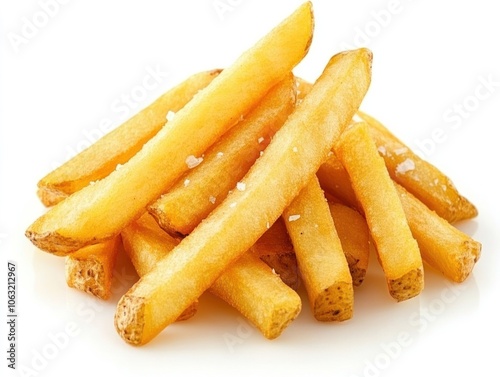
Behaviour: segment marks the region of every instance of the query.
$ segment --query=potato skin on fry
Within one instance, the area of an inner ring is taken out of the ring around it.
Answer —
[[[379,259],[383,269],[391,296],[398,301],[406,300],[419,294],[422,290],[424,285],[422,260],[417,243],[412,234],[399,198],[382,158],[378,154],[375,144],[369,134],[368,125],[364,123],[357,123],[344,131],[335,147],[335,153],[347,171],[357,198],[362,206],[372,236],[375,242]]]
[[[192,301],[206,290],[224,270],[250,247],[281,214],[286,207],[313,176],[328,154],[339,135],[357,110],[370,84],[372,53],[365,48],[335,55],[328,63],[323,73],[301,105],[292,113],[283,127],[278,131],[262,156],[257,160],[243,180],[247,188],[243,191],[233,191],[220,206],[170,253],[157,264],[154,270],[146,275],[128,291],[119,303],[115,315],[118,332],[126,342],[140,346],[150,341],[175,319]],[[310,6],[305,4],[292,16],[293,24],[305,22],[307,26],[311,21]],[[131,311],[130,302],[136,304]]]

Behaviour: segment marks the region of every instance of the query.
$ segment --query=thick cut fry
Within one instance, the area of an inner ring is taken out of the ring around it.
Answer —
[[[158,260],[177,245],[179,241],[166,234],[149,214],[145,214],[122,230],[121,235],[125,252],[129,257],[138,275],[142,276],[150,271]],[[194,300],[192,304],[177,318],[177,321],[187,320],[195,315],[198,309],[198,300]]]
[[[253,111],[227,133],[205,153],[203,163],[183,175],[176,184],[149,207],[149,211],[156,219],[162,228],[174,236],[189,234],[227,195],[230,190],[242,188],[237,186],[238,181],[243,177],[268,144],[274,134],[284,122],[295,106],[294,78],[292,74],[273,88],[262,100]]]
[[[357,123],[344,131],[335,147],[336,153],[349,175],[355,193],[363,208],[370,231],[376,245],[380,263],[383,269],[391,296],[398,301],[406,300],[419,294],[424,287],[422,260],[417,242],[413,237],[396,190],[385,166],[383,159],[379,156],[375,145],[369,134],[368,125],[364,123]]]
[[[205,87],[219,74],[221,70],[214,70],[195,74],[161,96],[154,102],[121,125],[97,141],[92,145],[59,167],[48,174],[38,182],[38,195],[44,205],[51,206],[56,204],[68,196],[88,185],[109,175],[119,164],[123,164],[139,151],[143,145],[159,131],[165,123],[168,111],[177,112],[201,90]]]
[[[400,199],[410,225],[411,230],[418,242],[424,261],[439,271],[448,278],[455,282],[462,282],[469,276],[480,256],[481,250],[481,244],[451,225],[413,196],[402,187],[396,184]]]
[[[79,250],[66,258],[65,263],[65,273],[66,281],[68,286],[91,294],[99,298],[106,300],[111,296],[111,290],[113,269],[121,242],[120,237],[119,236],[99,244],[87,246]]]
[[[405,188],[440,216],[451,223],[461,220],[473,218],[478,214],[476,207],[468,200],[459,193],[449,178],[433,165],[416,155],[409,147],[399,140],[377,120],[368,114],[358,112],[359,116],[370,125],[370,133],[377,146],[379,153],[384,159],[387,168],[393,180]]]
[[[174,118],[144,145],[142,149],[120,168],[103,179],[78,191],[52,208],[28,228],[26,235],[34,244],[43,250],[59,255],[64,255],[90,244],[98,243],[115,236],[126,226],[141,215],[146,207],[163,193],[189,168],[199,163],[202,153],[245,114],[275,85],[286,77],[292,69],[306,54],[312,39],[313,27],[312,5],[305,3],[239,58],[229,68],[225,69],[204,89],[176,114]]]
[[[343,321],[351,318],[353,314],[354,296],[352,280],[348,264],[327,203],[316,176],[313,177],[300,193],[283,212],[283,218],[294,247],[302,279],[307,292],[313,315],[318,321]]]
[[[116,329],[125,341],[137,345],[146,344],[167,326],[196,298],[204,292],[229,265],[251,247],[255,242],[280,215],[285,208],[312,177],[326,157],[336,140],[359,106],[368,88],[371,77],[371,53],[366,48],[339,54],[332,58],[309,94],[276,134],[264,153],[256,162],[242,181],[245,185],[245,191],[234,190],[207,218],[149,273],[141,278],[120,300],[115,315]]]
[[[294,249],[282,218],[278,218],[255,243],[249,250],[256,255],[270,267],[271,267],[276,274],[279,275],[283,282],[296,291],[300,285],[300,278]]]
[[[368,265],[370,250],[370,233],[365,219],[355,210],[342,204],[336,203],[329,203],[330,211],[348,263],[354,286],[360,286],[365,278]]]
[[[401,187],[396,184],[400,200],[403,206],[407,220],[413,235],[417,241],[424,262],[441,273],[447,278],[456,282],[463,282],[470,274],[481,253],[481,244],[456,228],[427,207],[416,198]],[[348,175],[344,168],[338,164],[337,156],[332,156],[322,167],[326,164],[337,167],[328,171],[332,174],[322,176],[321,184],[324,189],[329,191],[334,196],[339,197],[352,191],[352,195],[346,195],[342,198],[344,202],[362,212],[362,208],[356,200],[352,198],[354,195]]]
[[[301,301],[299,296],[291,289],[281,282],[278,276],[256,256],[247,252],[227,269],[212,285],[209,290],[213,294],[221,298],[241,312],[245,317],[259,329],[266,338],[271,339],[278,337],[287,326],[299,314],[301,307]],[[122,231],[124,246],[138,272],[141,276],[150,270],[180,242],[163,231],[149,215],[145,214],[136,222],[131,224]]]

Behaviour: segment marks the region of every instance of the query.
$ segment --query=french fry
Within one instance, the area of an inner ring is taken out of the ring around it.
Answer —
[[[406,145],[398,139],[383,125],[377,120],[371,116],[362,112],[358,112],[359,116],[370,125],[370,133],[377,146],[379,153],[384,159],[387,168],[392,179],[403,187],[440,216],[451,223],[475,217],[478,213],[476,207],[468,200],[459,193],[449,178],[433,165],[419,157]]]
[[[194,74],[181,83],[168,91],[147,107],[125,122],[98,140],[88,148],[78,154],[42,178],[38,183],[38,195],[44,205],[51,206],[56,204],[68,196],[84,187],[109,175],[119,164],[123,164],[139,151],[143,145],[159,131],[165,123],[168,111],[177,112],[201,90],[205,87],[219,74],[221,70],[213,70]]]
[[[369,86],[371,75],[371,64],[372,54],[366,48],[334,55],[311,91],[276,134],[264,153],[256,162],[242,181],[246,187],[244,191],[235,190],[191,233],[169,254],[156,264],[155,268],[139,280],[120,300],[115,315],[115,326],[120,336],[130,344],[141,345],[150,341],[175,319],[196,298],[209,288],[228,266],[252,246],[255,242],[280,215],[287,206],[312,177],[328,154],[339,135],[357,110]],[[310,13],[310,4],[306,4],[306,10]],[[302,5],[298,13],[305,11]]]
[[[158,260],[177,245],[179,241],[169,236],[162,230],[151,216],[146,213],[136,221],[132,223],[122,230],[121,235],[124,249],[139,276],[143,276],[150,271]],[[187,320],[195,315],[198,309],[198,300],[194,300],[192,304],[177,318],[177,321]]]
[[[288,325],[298,314],[301,308],[301,301],[299,296],[291,289],[281,282],[278,276],[256,256],[247,252],[227,269],[212,285],[209,290],[213,294],[219,297],[238,310],[252,323],[257,327],[266,338],[273,339],[279,336]],[[142,276],[153,268],[157,262],[175,247],[179,241],[170,236],[162,230],[149,214],[145,214],[139,220],[125,228],[122,232],[125,250],[130,257],[139,274]],[[192,308],[197,306],[192,304],[188,309],[192,312]]]
[[[250,113],[227,133],[205,153],[203,163],[185,173],[169,191],[164,194],[149,207],[149,211],[155,218],[163,229],[174,236],[189,234],[227,195],[230,190],[238,189],[237,183],[246,173],[268,144],[274,134],[284,122],[295,106],[295,99],[294,76],[290,73],[288,77],[274,87]]]
[[[111,290],[113,269],[121,242],[120,237],[119,236],[99,244],[87,246],[66,257],[65,264],[65,273],[66,281],[68,286],[91,294],[101,299],[106,300],[111,296]]]
[[[369,229],[376,246],[380,263],[383,268],[390,295],[398,301],[406,300],[419,294],[424,285],[422,260],[417,242],[413,237],[396,190],[384,164],[384,160],[378,154],[375,144],[371,138],[367,123],[357,123],[344,131],[335,147],[335,152],[347,171],[358,199],[363,207]]]
[[[305,3],[251,48],[239,57],[229,68],[225,69],[204,89],[176,114],[174,118],[144,145],[142,149],[120,168],[103,179],[76,192],[50,209],[27,229],[26,236],[40,249],[58,255],[65,255],[90,244],[98,243],[116,236],[122,229],[141,215],[147,205],[164,193],[183,173],[200,162],[201,154],[255,105],[267,91],[283,79],[306,54],[311,42],[313,30],[312,4]]]
[[[256,255],[270,267],[274,270],[274,271],[282,280],[286,284],[296,291],[300,285],[300,278],[295,254],[293,246],[282,218],[278,218],[255,243],[249,250]]]
[[[370,250],[370,233],[364,217],[355,210],[343,204],[329,202],[329,208],[339,237],[348,263],[354,286],[360,286],[364,280],[368,266]]]
[[[416,198],[400,186],[395,183],[399,197],[404,209],[407,220],[413,235],[417,241],[423,261],[428,265],[444,275],[448,279],[455,282],[463,282],[470,274],[481,253],[481,244],[468,235],[456,228],[427,207]],[[339,162],[336,156],[332,155],[320,170],[326,165],[326,169],[330,174],[322,174],[320,182],[323,188],[328,191],[334,196],[339,197],[343,196],[342,201],[362,212],[364,211],[355,198],[353,199],[354,194],[348,174]]]
[[[470,274],[481,253],[481,244],[451,225],[445,220],[431,210],[401,186],[396,184],[400,199],[410,225],[411,230],[418,242],[424,261],[440,272],[449,279],[459,283],[464,281]]]
[[[293,244],[303,282],[307,292],[312,312],[315,318],[320,321],[343,321],[351,318],[353,314],[354,299],[353,284],[348,264],[327,203],[316,176],[313,177],[300,193],[284,211],[282,216]]]

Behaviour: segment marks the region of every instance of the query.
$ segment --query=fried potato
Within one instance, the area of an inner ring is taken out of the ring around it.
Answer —
[[[219,297],[238,310],[252,323],[257,327],[266,338],[271,339],[278,337],[287,326],[299,314],[301,307],[301,301],[299,296],[291,289],[281,282],[277,275],[255,255],[247,252],[227,269],[212,285],[209,291]],[[170,236],[162,230],[149,214],[145,214],[137,221],[125,228],[122,232],[125,250],[131,259],[138,272],[141,276],[150,271],[161,258],[168,254],[180,241]],[[197,300],[181,315],[182,319],[196,312]]]
[[[365,218],[355,210],[343,204],[329,202],[329,209],[334,222],[337,233],[341,242],[342,248],[348,263],[354,286],[360,286],[365,278],[369,260],[370,248],[370,234]]]
[[[440,216],[451,223],[477,216],[478,212],[475,206],[458,192],[450,179],[432,164],[424,160],[417,155],[406,145],[398,139],[376,119],[369,115],[358,111],[359,116],[370,125],[370,134],[377,146],[379,153],[384,159],[387,168],[394,181],[400,184]]]
[[[151,216],[146,213],[137,220],[122,230],[121,235],[123,242],[124,249],[131,261],[138,275],[141,276],[152,270],[157,261],[161,258],[178,244],[178,240],[169,236],[162,230]],[[195,315],[198,309],[198,300],[194,300],[192,304],[177,318],[177,321],[187,320]]]
[[[130,344],[141,345],[150,341],[167,326],[196,298],[209,288],[228,266],[252,246],[255,242],[277,218],[312,177],[327,156],[335,141],[357,110],[370,84],[372,54],[366,48],[334,55],[309,94],[276,134],[264,153],[256,162],[242,181],[245,185],[245,191],[235,190],[189,235],[169,254],[160,261],[151,272],[142,277],[120,300],[115,315],[116,328],[121,337]],[[310,13],[310,3],[299,7],[290,20],[298,28],[301,23],[295,18],[305,12]]]
[[[243,177],[268,144],[272,136],[282,125],[295,106],[295,81],[291,72],[288,77],[274,87],[246,117],[230,130],[204,154],[203,163],[185,173],[172,188],[171,188],[149,207],[149,211],[155,218],[163,229],[174,236],[183,236],[188,234],[225,198],[230,190],[242,189],[236,184]]]
[[[478,259],[481,251],[481,244],[443,219],[400,186],[394,183],[397,187],[397,191],[412,233],[418,244],[422,258],[426,264],[438,271],[451,281],[462,282],[469,276],[473,269],[475,263]],[[326,163],[322,165],[321,170],[326,164],[328,169],[332,166],[336,168],[328,170],[330,174],[325,174],[320,181],[322,187],[334,196],[339,197],[343,196],[342,200],[350,206],[358,209],[364,216],[363,209],[354,197],[354,192],[348,174],[333,154]]]
[[[378,154],[375,144],[371,138],[367,123],[357,123],[344,131],[335,147],[335,152],[348,173],[357,198],[363,207],[371,235],[375,242],[379,260],[384,271],[389,291],[392,297],[399,301],[411,298],[419,294],[424,286],[422,258],[416,241],[413,237],[396,190],[384,164],[384,160]]]
[[[297,262],[293,246],[282,218],[280,216],[265,232],[255,243],[249,250],[256,255],[270,267],[282,280],[286,284],[296,291],[300,285],[300,279]]]
[[[34,222],[26,231],[26,235],[38,248],[57,255],[65,255],[90,244],[98,243],[116,236],[122,229],[140,216],[146,207],[163,193],[187,170],[200,162],[201,154],[244,115],[275,85],[286,77],[292,69],[307,53],[312,39],[313,25],[312,4],[306,3],[244,53],[229,67],[221,72],[206,88],[201,91],[184,107],[135,155],[119,169],[92,185],[87,186],[56,205]]]
[[[194,74],[181,83],[168,91],[147,107],[84,150],[42,178],[38,183],[38,195],[44,205],[51,206],[56,204],[68,196],[88,185],[105,177],[115,170],[117,166],[126,162],[141,149],[143,145],[157,133],[164,125],[168,111],[177,112],[201,90],[205,87],[219,74],[221,70],[213,70]]]
[[[300,272],[307,292],[313,315],[318,321],[343,321],[351,318],[353,314],[354,299],[353,284],[348,264],[327,203],[316,176],[313,177],[300,193],[284,211],[282,216],[293,244]]]
[[[473,239],[450,224],[431,210],[401,186],[396,184],[400,199],[406,214],[411,230],[418,242],[421,253],[424,261],[437,270],[449,279],[455,282],[463,282],[470,274],[481,253],[481,244]]]
[[[121,240],[118,235],[117,237],[99,244],[87,246],[66,257],[65,264],[65,273],[66,281],[68,286],[91,294],[98,298],[106,300],[110,298],[111,292],[113,269],[119,249],[121,245]]]

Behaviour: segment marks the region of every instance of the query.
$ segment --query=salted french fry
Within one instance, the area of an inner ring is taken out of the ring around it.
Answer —
[[[481,244],[443,219],[396,183],[398,194],[404,210],[409,225],[413,235],[417,241],[423,259],[425,263],[444,275],[448,279],[455,282],[463,282],[470,274],[481,253]],[[349,176],[343,167],[339,165],[337,157],[333,155],[325,164],[336,167],[328,170],[330,174],[323,175],[320,181],[322,187],[336,197],[344,196],[343,201],[353,208],[357,208],[362,214],[363,209],[351,194],[345,195],[345,193],[353,192]]]
[[[288,77],[274,87],[248,115],[227,133],[204,154],[203,163],[185,173],[169,191],[164,194],[149,207],[149,211],[155,218],[163,229],[174,236],[189,234],[227,195],[230,190],[240,189],[236,183],[243,177],[268,144],[271,138],[284,122],[295,106],[295,99],[294,76],[290,73]]]
[[[88,148],[84,150],[42,178],[38,183],[38,195],[44,205],[51,206],[56,204],[68,196],[88,185],[109,175],[119,164],[123,164],[139,151],[143,145],[161,129],[166,121],[166,116],[169,111],[177,112],[201,90],[205,87],[219,74],[221,70],[213,70],[194,74],[181,83],[168,91],[134,116],[98,140]]]
[[[375,242],[380,263],[383,268],[390,295],[398,301],[406,300],[419,294],[424,285],[422,260],[417,242],[413,237],[397,192],[384,164],[384,160],[379,156],[375,144],[371,138],[367,123],[357,123],[344,131],[335,147],[335,152],[348,173],[357,198],[362,206],[371,235]]]
[[[111,292],[113,269],[121,242],[120,237],[119,236],[99,244],[87,246],[66,257],[65,264],[65,273],[66,281],[68,286],[91,294],[101,299],[107,300],[111,296]]]
[[[328,154],[339,135],[357,110],[370,84],[372,54],[365,48],[334,55],[311,91],[278,131],[264,153],[256,162],[242,181],[245,185],[245,191],[235,190],[191,233],[169,254],[160,261],[151,272],[142,277],[120,300],[115,315],[115,326],[120,336],[130,344],[141,345],[150,341],[175,319],[193,300],[207,290],[229,265],[250,248],[265,231],[268,225],[273,223],[312,177]],[[305,12],[311,18],[309,2],[292,15],[296,27],[300,26],[295,17]]]
[[[353,314],[354,298],[353,285],[349,267],[326,200],[316,176],[314,176],[299,194],[283,212],[282,216],[293,244],[299,268],[308,296],[312,312],[315,318],[320,321],[343,321],[351,318]]]
[[[40,249],[58,255],[65,255],[90,244],[102,242],[119,234],[122,229],[140,216],[147,205],[164,193],[183,173],[201,162],[201,156],[212,144],[244,115],[275,85],[286,77],[292,69],[307,53],[312,39],[313,27],[312,4],[305,3],[251,48],[239,57],[231,66],[224,70],[204,89],[197,94],[187,105],[177,112],[174,118],[144,145],[142,149],[120,168],[93,185],[87,186],[51,208],[27,229],[26,236]]]
[[[213,294],[219,297],[238,310],[252,323],[259,329],[266,338],[271,339],[277,338],[298,314],[301,308],[301,301],[299,296],[291,289],[281,282],[278,276],[256,256],[247,252],[227,269],[212,285],[209,290]],[[180,241],[170,236],[162,230],[149,214],[145,214],[137,221],[128,226],[122,232],[124,243],[124,248],[141,276],[151,270],[160,259],[168,254]],[[188,314],[196,310],[196,305],[192,304],[188,309]]]
[[[455,282],[462,282],[469,276],[480,256],[481,252],[481,244],[451,225],[444,219],[431,210],[401,186],[396,184],[400,199],[410,225],[411,230],[418,242],[424,261],[437,270],[449,279]]]
[[[360,286],[365,278],[369,260],[370,248],[370,234],[365,218],[355,210],[343,204],[329,202],[329,208],[339,237],[348,263],[354,286]]]
[[[278,218],[255,243],[250,249],[253,254],[257,256],[269,266],[282,280],[286,284],[296,291],[300,285],[300,278],[295,254],[293,246],[282,218]]]
[[[377,146],[379,153],[384,159],[387,168],[393,180],[405,188],[440,216],[451,223],[475,217],[478,213],[475,206],[458,192],[450,179],[432,164],[416,155],[410,148],[398,139],[376,119],[366,113],[358,112],[359,116],[370,125],[370,134]]]

